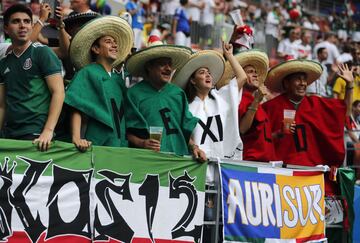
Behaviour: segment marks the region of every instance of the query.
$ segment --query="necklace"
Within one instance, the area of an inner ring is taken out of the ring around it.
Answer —
[[[288,100],[294,105],[295,109],[297,109],[302,100],[302,99],[299,101],[295,101],[291,99]]]

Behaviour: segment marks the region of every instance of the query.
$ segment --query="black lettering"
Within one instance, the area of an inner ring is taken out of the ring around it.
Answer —
[[[168,113],[172,111],[168,108],[164,108],[160,110],[159,111],[159,112],[161,116],[166,131],[166,135],[174,134],[178,134],[179,133],[178,129],[172,128],[171,129],[169,123],[170,125],[171,120],[169,116],[166,116],[166,113]]]
[[[180,198],[180,194],[185,194],[188,199],[188,205],[182,217],[172,230],[172,235],[173,239],[178,238],[182,236],[190,236],[194,238],[194,242],[200,243],[202,225],[195,225],[193,229],[189,231],[185,230],[193,219],[196,212],[197,207],[198,203],[198,198],[197,191],[192,183],[196,180],[194,178],[190,178],[186,171],[185,171],[184,175],[180,176],[176,179],[172,177],[169,172],[169,179],[170,183],[169,190],[170,198]]]
[[[109,192],[111,190],[121,195],[122,195],[123,199],[133,201],[130,192],[130,180],[131,174],[127,175],[123,175],[107,170],[103,170],[96,173],[103,176],[108,179],[104,179],[96,184],[95,189],[96,194],[99,200],[104,207],[108,214],[111,218],[113,222],[107,225],[102,225],[99,218],[98,205],[96,206],[95,211],[95,217],[94,224],[95,230],[99,235],[95,236],[95,240],[108,240],[108,237],[110,237],[121,242],[130,243],[133,237],[134,232],[126,222],[117,210]],[[121,179],[125,182],[120,186],[115,185],[115,180]]]
[[[113,114],[113,118],[114,120],[117,133],[118,138],[120,139],[121,137],[121,122],[123,118],[124,114],[124,109],[122,101],[118,110],[117,105],[115,99],[112,98],[111,101],[112,110]]]
[[[215,117],[218,129],[219,137],[219,141],[223,141],[223,127],[220,115],[216,115]]]
[[[199,123],[203,129],[203,132],[200,144],[204,144],[206,138],[208,134],[210,138],[213,142],[218,142],[218,140],[215,135],[214,135],[210,129],[213,117],[211,116],[207,118],[206,126],[200,119],[199,122]]]
[[[145,208],[146,206],[146,212],[148,229],[149,235],[152,240],[153,243],[154,241],[152,233],[152,227],[155,213],[157,205],[159,194],[159,188],[160,184],[158,175],[147,175],[146,179],[145,180],[142,184],[139,189],[139,195],[141,195],[145,196],[146,203]]]
[[[0,241],[6,241],[8,237],[12,235],[11,226],[11,222],[12,216],[11,218],[13,208],[11,204],[10,203],[10,187],[12,186],[13,182],[13,173],[16,166],[16,162],[13,162],[12,166],[8,171],[8,166],[10,159],[6,157],[3,164],[0,167],[0,176],[3,181],[3,184],[0,190],[0,199],[1,197],[0,204]]]
[[[37,242],[39,237],[46,228],[42,223],[40,219],[40,215],[38,213],[35,219],[33,217],[29,207],[26,203],[25,196],[29,191],[37,182],[39,178],[48,166],[53,160],[41,161],[37,161],[21,156],[17,156],[17,158],[30,165],[27,169],[24,174],[23,179],[20,184],[15,190],[12,196],[10,196],[10,201],[14,206],[17,213],[23,225],[26,232],[30,238],[32,242]]]
[[[47,205],[49,209],[49,224],[47,232],[46,239],[61,235],[69,234],[76,235],[81,235],[91,239],[90,206],[90,186],[91,178],[93,173],[93,169],[85,171],[75,171],[67,169],[54,165],[53,168],[53,175],[54,181],[50,189],[50,191]],[[80,208],[78,213],[72,222],[65,222],[61,217],[58,206],[58,198],[57,196],[61,188],[71,182],[75,183],[79,191],[80,204]]]
[[[293,135],[294,140],[295,144],[295,145],[297,152],[300,152],[307,151],[307,144],[306,133],[305,126],[301,124],[302,125],[296,125],[295,129],[295,133]]]

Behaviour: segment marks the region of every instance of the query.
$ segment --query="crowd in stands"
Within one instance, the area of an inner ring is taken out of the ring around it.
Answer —
[[[130,0],[123,3],[121,11],[115,14],[105,1],[71,0],[68,6],[59,2],[55,10],[51,3],[32,0],[28,3],[11,0],[2,0],[3,22],[0,44],[0,135],[6,138],[32,140],[43,150],[51,149],[51,140],[56,139],[72,142],[81,151],[87,150],[91,145],[136,147],[184,155],[192,154],[201,163],[210,157],[229,158],[239,160],[264,161],[281,160],[286,163],[310,166],[324,165],[339,168],[345,160],[344,135],[348,150],[346,161],[351,165],[360,166],[360,34],[359,9],[353,4],[344,7],[339,15],[334,12],[328,15],[312,16],[300,1],[262,1],[258,4],[236,0],[169,0],[144,2],[139,0]],[[338,194],[338,187],[326,176],[326,191],[328,195]],[[152,136],[151,129],[162,127],[161,138]],[[212,168],[208,168],[207,183],[213,183]]]

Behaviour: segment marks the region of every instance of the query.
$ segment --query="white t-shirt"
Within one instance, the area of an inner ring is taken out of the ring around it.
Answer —
[[[162,11],[161,11],[165,16],[169,15],[173,16],[175,13],[175,9],[179,7],[180,5],[179,1],[177,0],[165,0],[167,1],[163,1],[161,5]]]
[[[303,27],[311,30],[320,30],[319,26],[315,23],[312,23],[308,21],[306,21],[303,23]]]
[[[188,9],[187,7],[187,12],[190,19],[191,17],[192,21],[196,21],[199,22],[200,20],[201,12],[199,8],[195,7],[189,7]],[[202,1],[203,0],[189,0],[189,4],[190,2],[197,3],[198,3]]]
[[[279,43],[277,51],[285,55],[290,55],[297,59],[298,55],[297,50],[297,44],[298,46],[301,42],[300,40],[296,40],[292,42],[290,42],[289,38],[285,38],[287,39],[284,39]]]
[[[271,35],[276,38],[280,37],[279,36],[279,31],[278,27],[280,22],[279,18],[277,17],[273,11],[268,13],[266,21],[265,32],[266,35]]]
[[[239,93],[236,77],[219,90],[213,89],[210,93],[214,98],[207,97],[203,101],[199,97],[195,97],[194,101],[189,104],[189,109],[194,116],[200,119],[193,132],[193,138],[195,143],[206,153],[207,157],[228,158],[242,160],[242,154],[243,144],[239,134],[238,121],[238,106],[240,102],[242,94],[242,89]],[[213,168],[209,166],[207,173],[207,182],[212,182],[214,179],[214,175]]]
[[[300,43],[296,45],[295,46],[296,51],[297,53],[297,57],[295,58],[303,58],[305,55],[307,60],[312,60],[312,49],[310,45],[309,44],[305,45],[302,42]]]
[[[214,0],[204,0],[205,6],[204,4],[204,8],[201,14],[201,23],[205,25],[214,25],[215,19],[214,10],[215,4]]]
[[[328,57],[325,63],[327,64],[331,64],[335,63],[336,59],[340,56],[339,50],[338,49],[334,44],[327,41],[325,41],[318,43],[314,48],[314,56],[317,56],[317,50],[322,47],[327,49],[328,53]]]

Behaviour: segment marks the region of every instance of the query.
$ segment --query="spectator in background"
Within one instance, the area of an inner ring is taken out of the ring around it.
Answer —
[[[315,61],[321,64],[322,68],[323,69],[320,77],[316,80],[307,86],[306,91],[308,94],[312,95],[316,95],[324,97],[328,97],[329,95],[327,92],[327,85],[329,78],[329,76],[327,68],[325,64],[325,62],[327,59],[328,54],[326,48],[323,47],[318,49],[317,54],[317,59],[315,59]]]
[[[204,7],[204,1],[202,0],[190,0],[188,1],[187,12],[188,16],[191,24],[190,23],[191,28],[190,32],[191,40],[191,44],[193,44],[197,46],[199,44],[200,34],[200,22],[201,12]]]
[[[297,50],[298,46],[301,42],[300,38],[301,30],[300,28],[292,28],[289,33],[289,37],[282,40],[279,44],[277,50],[277,56],[285,60],[298,58],[298,54],[299,54]]]
[[[336,37],[334,33],[326,33],[325,35],[325,39],[326,40],[322,41],[314,46],[314,55],[317,55],[317,50],[322,47],[324,47],[327,49],[328,53],[328,57],[326,61],[325,62],[326,65],[330,65],[337,64],[337,62],[336,60],[340,55],[339,51],[336,45],[337,42]]]
[[[349,44],[345,44],[342,51],[343,51],[341,55],[340,53],[340,56],[336,59],[337,63],[342,63],[353,62],[353,56],[351,54],[351,46]]]
[[[173,18],[175,13],[175,9],[177,9],[180,5],[179,0],[165,0],[161,1],[161,13],[163,13],[159,16],[161,17],[160,22],[164,22],[171,23],[173,22]]]
[[[159,37],[161,41],[163,41],[165,43],[170,35],[171,35],[171,25],[168,23],[161,23],[156,26],[156,28],[151,31],[150,36],[154,36],[154,35]]]
[[[267,14],[265,30],[266,45],[267,53],[270,58],[275,56],[276,50],[278,49],[278,45],[280,37],[280,30],[283,23],[280,6],[277,2],[275,4],[272,11]]]
[[[360,64],[355,64],[350,61],[346,63],[349,67],[353,66],[353,70],[354,70],[353,74],[354,78],[353,93],[353,100],[360,100]],[[340,75],[335,81],[335,83],[333,89],[333,97],[339,99],[345,99],[346,91],[346,82]]]
[[[310,31],[303,31],[301,34],[301,44],[300,42],[297,46],[296,44],[297,56],[296,54],[297,58],[310,60],[314,59],[312,57],[312,48],[310,44],[311,44],[312,35],[311,35]]]
[[[201,49],[210,49],[212,46],[212,42],[211,44],[212,38],[213,28],[215,21],[215,12],[217,8],[217,5],[216,5],[214,0],[203,0],[204,2],[204,7],[201,13],[200,26],[200,38],[201,42],[200,45]]]
[[[188,5],[188,0],[180,0],[180,7],[178,7],[175,11],[175,15],[173,19],[173,25],[172,29],[173,35],[175,39],[175,44],[178,45],[182,45],[187,47],[191,47],[190,30],[191,32],[190,22],[186,9]]]
[[[112,10],[110,5],[106,3],[106,0],[96,0],[90,7],[92,11],[96,12],[102,15],[110,15]]]
[[[145,15],[145,11],[142,6],[141,2],[138,1],[140,0],[130,0],[126,3],[125,7],[126,11],[130,13],[132,17],[132,27],[134,34],[134,47],[138,50],[140,50],[142,46],[143,42],[142,40],[143,36],[142,37],[143,31],[143,19]]]
[[[4,29],[12,41],[12,51],[4,58],[0,62],[0,128],[3,128],[5,138],[16,139],[31,140],[38,145],[39,149],[43,151],[48,149],[54,136],[54,131],[60,114],[64,99],[64,89],[63,80],[61,74],[61,63],[52,50],[48,47],[36,42],[32,43],[30,37],[32,30],[32,13],[30,9],[20,4],[14,4],[4,12]]]
[[[315,31],[319,31],[320,29],[317,23],[316,24],[317,20],[316,16],[312,15],[307,18],[306,19],[303,24],[303,27],[307,29]]]
[[[69,14],[70,15],[78,13],[88,13],[93,11],[90,8],[90,1],[92,0],[70,0],[70,9],[71,9],[74,11]]]

